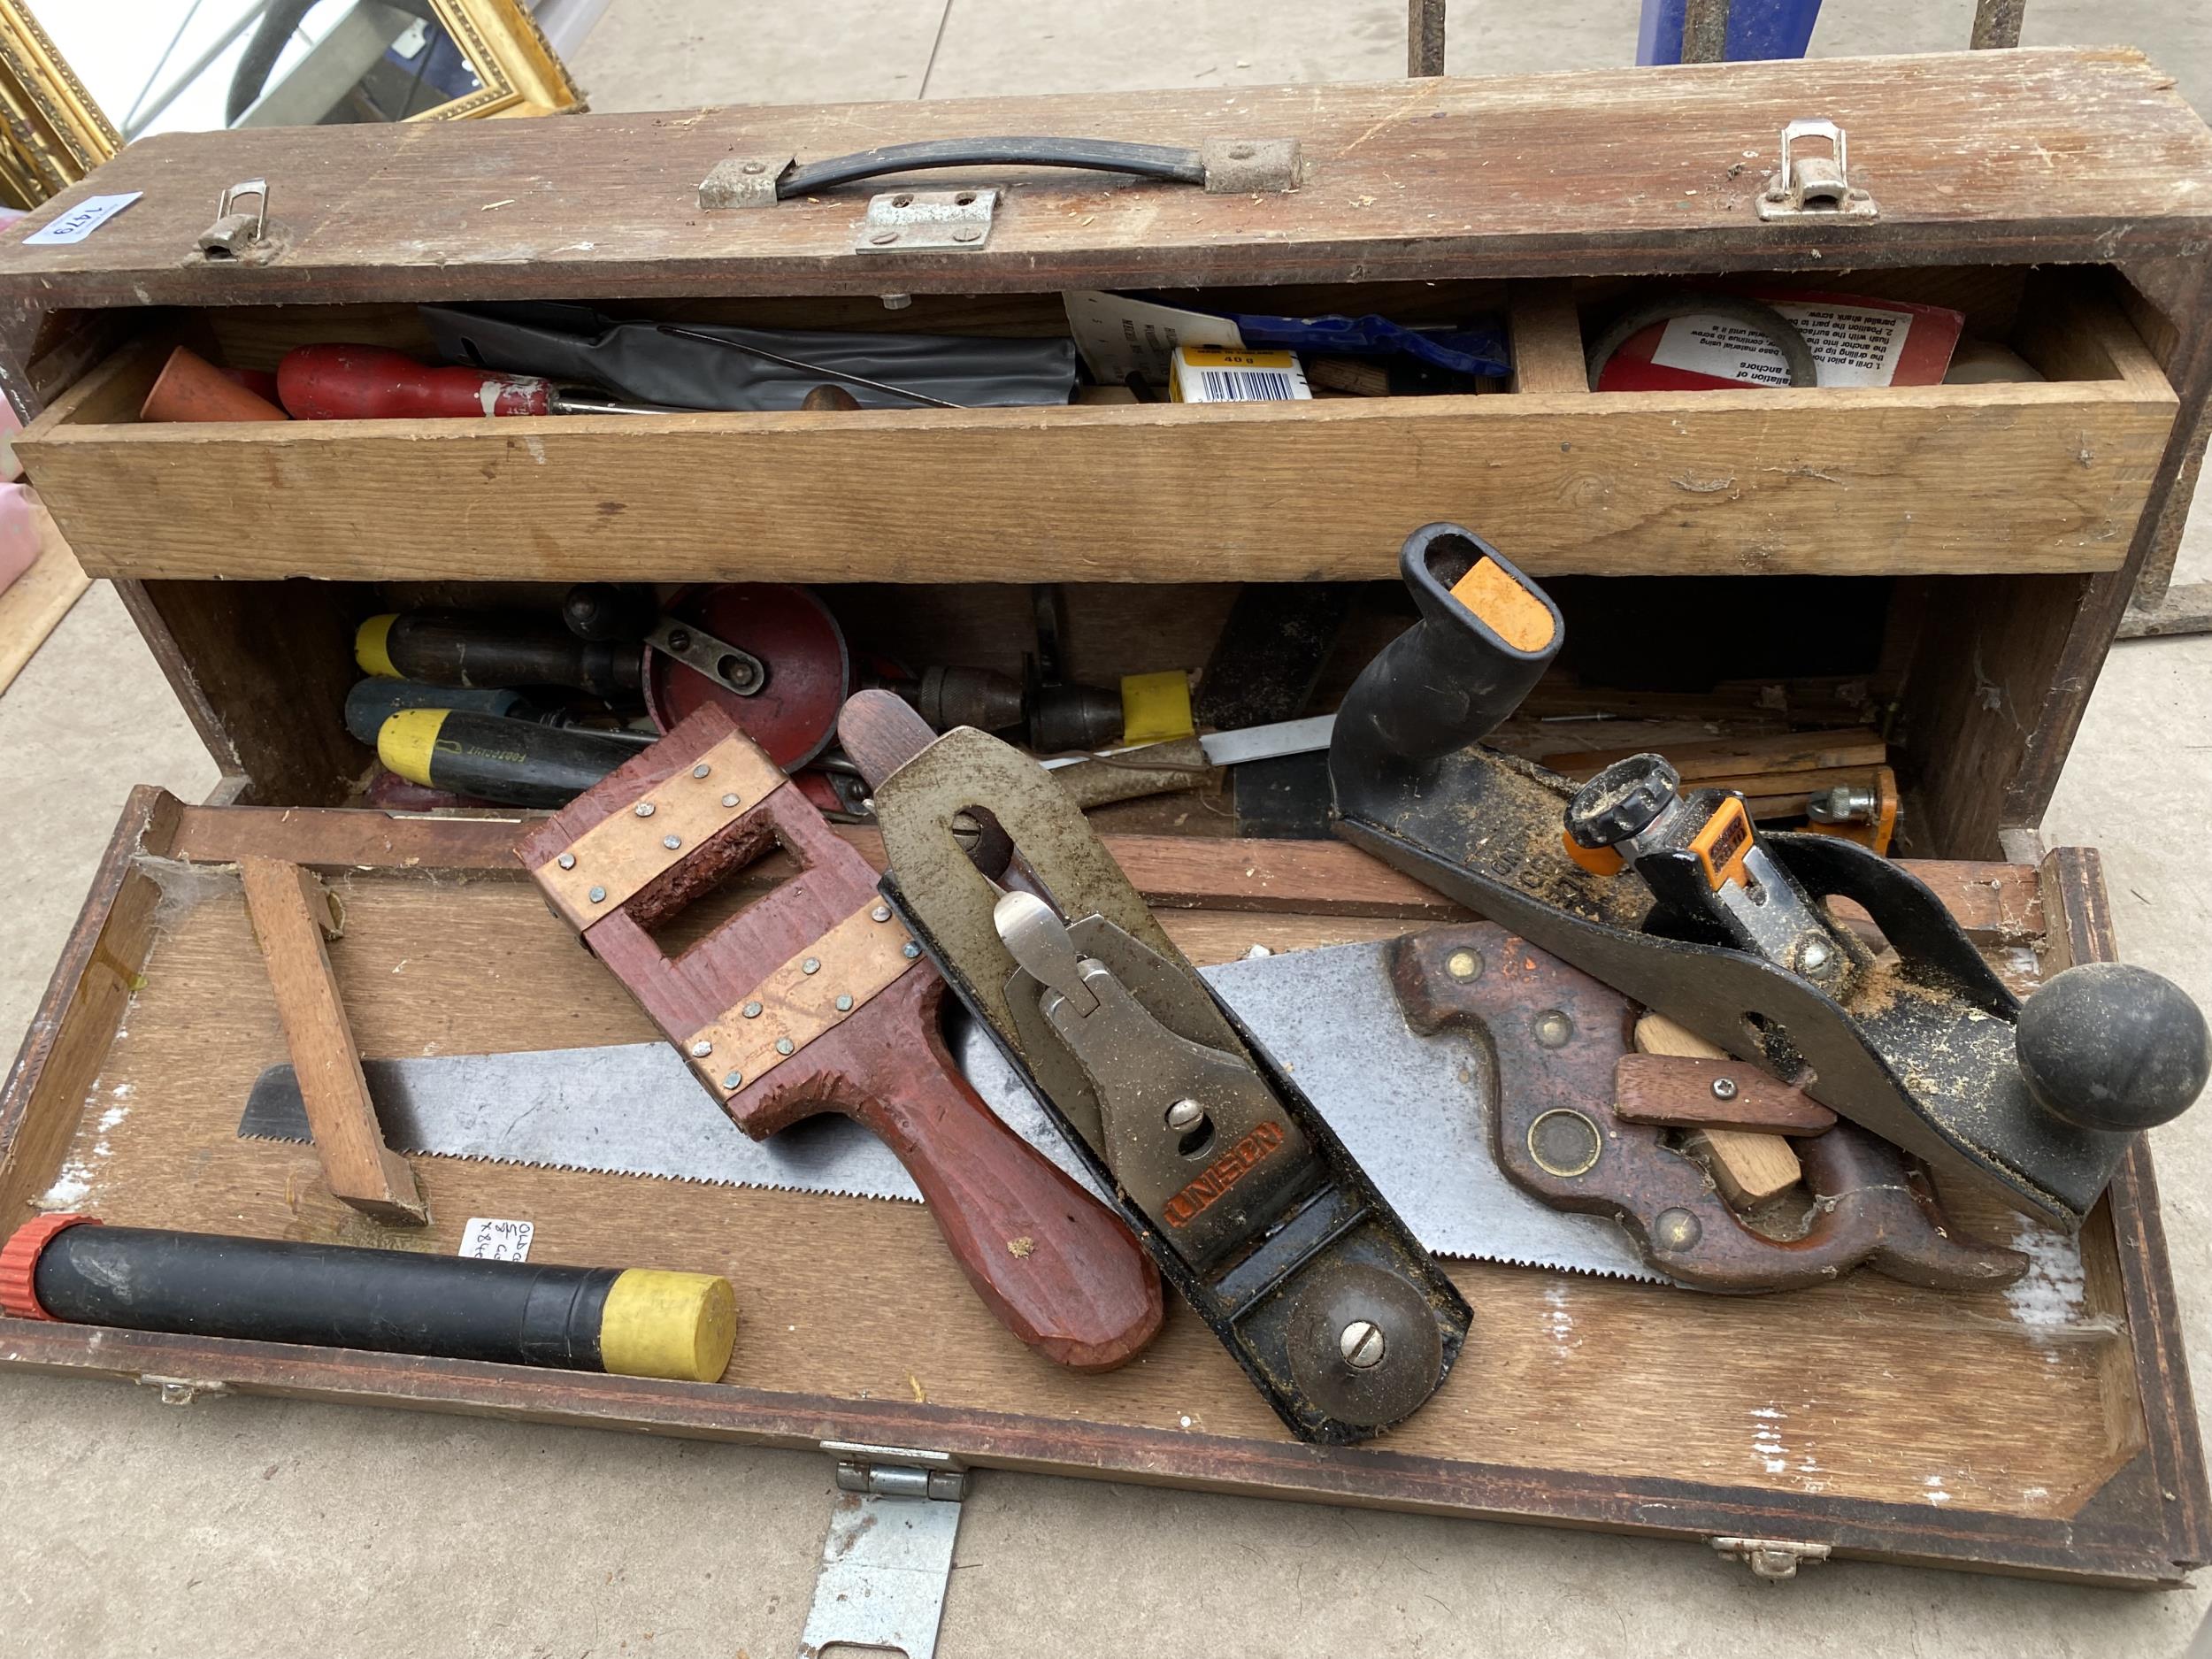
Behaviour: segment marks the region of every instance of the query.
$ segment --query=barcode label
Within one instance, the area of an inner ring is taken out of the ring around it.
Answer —
[[[1199,372],[1203,401],[1294,401],[1297,396],[1293,375],[1284,371],[1202,369]]]
[[[464,1237],[458,1254],[464,1257],[521,1262],[527,1259],[534,1232],[534,1224],[524,1220],[472,1217],[466,1222]]]

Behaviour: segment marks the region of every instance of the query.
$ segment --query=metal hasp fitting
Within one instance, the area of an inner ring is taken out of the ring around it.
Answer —
[[[917,714],[888,692],[868,691],[848,702],[840,736],[871,782],[892,873],[881,888],[1030,1090],[1048,1110],[1167,1278],[1202,1317],[1293,1432],[1308,1442],[1344,1445],[1370,1439],[1415,1412],[1443,1383],[1472,1323],[1468,1305],[1299,1088],[1181,956],[1054,777],[1017,749],[970,727],[933,739]],[[963,819],[995,829],[970,849],[955,827]]]
[[[2209,1050],[2203,1017],[2183,993],[2148,971],[2104,963],[2059,973],[2023,1004],[1999,979],[1936,895],[1909,872],[1857,843],[1832,835],[1755,833],[1740,795],[1710,789],[1679,797],[1674,772],[1656,755],[1620,761],[1584,787],[1480,744],[1540,675],[1561,641],[1556,609],[1496,551],[1462,527],[1432,524],[1408,539],[1401,567],[1422,618],[1372,661],[1344,702],[1330,757],[1340,835],[1739,1057],[1756,1064],[1940,1171],[1992,1182],[2012,1206],[2068,1228],[2078,1226],[2108,1182],[2135,1130],[2173,1118],[2203,1089]],[[1854,900],[1896,952],[1881,962],[1820,901]]]
[[[1832,220],[1840,218],[1871,219],[1878,217],[1878,209],[1869,192],[1852,184],[1848,177],[1845,133],[1833,120],[1822,119],[1797,119],[1787,123],[1780,132],[1778,166],[1757,201],[1758,217],[1763,221],[1815,219]],[[1809,138],[1825,139],[1831,147],[1827,157],[1801,153],[1800,142]]]
[[[196,238],[196,249],[204,258],[212,261],[236,261],[266,250],[268,243],[268,186],[265,180],[257,179],[233,184],[219,194],[216,219]],[[253,211],[245,211],[237,204],[244,198],[253,198]]]

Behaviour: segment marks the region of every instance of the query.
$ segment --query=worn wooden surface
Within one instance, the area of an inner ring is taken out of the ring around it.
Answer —
[[[1152,906],[1229,913],[1274,912],[1431,922],[1465,918],[1467,912],[1434,892],[1344,843],[1108,834],[1104,842]],[[513,849],[521,819],[504,818],[397,818],[366,810],[182,806],[173,841],[179,856],[221,864],[258,850],[317,866],[385,865],[428,872],[449,871],[520,877]],[[1982,945],[2018,945],[2041,939],[2046,930],[2043,893],[2033,866],[1990,862],[1906,860],[1901,865],[1938,894],[1970,937]],[[841,826],[838,832],[879,869],[884,864],[880,833],[869,826]],[[780,873],[790,868],[770,864],[764,872]]]
[[[1928,262],[2015,239],[2056,260],[2163,252],[2202,235],[2199,181],[2212,170],[2212,137],[2162,73],[2129,50],[2058,50],[1712,65],[1528,77],[896,104],[173,135],[141,142],[31,220],[34,227],[90,192],[143,190],[144,197],[81,244],[0,250],[0,281],[46,305],[485,298],[498,292],[595,298],[687,292],[879,292],[1329,280],[1356,265],[1370,277],[1837,265],[1839,249],[1866,243],[1873,263]],[[986,252],[856,257],[851,227],[875,181],[759,211],[699,211],[695,186],[728,156],[820,158],[884,143],[1013,130],[1194,144],[1208,137],[1298,137],[1308,169],[1302,189],[1286,196],[1209,196],[1194,189],[1088,176],[995,174],[1009,188]],[[1854,127],[1853,162],[1882,208],[1875,224],[1763,225],[1753,211],[1786,120],[1825,110]],[[286,180],[271,214],[285,250],[258,266],[188,258],[222,187],[257,174]]]
[[[1386,1443],[1390,1453],[1529,1463],[1590,1475],[1621,1470],[1778,1493],[1928,1504],[1933,1489],[1958,1509],[2054,1517],[2071,1511],[2110,1471],[2097,1356],[2119,1336],[2072,1329],[2055,1337],[2019,1325],[2002,1296],[1947,1298],[1862,1274],[1832,1289],[1763,1302],[1702,1298],[1650,1286],[1455,1263],[1486,1332],[1440,1396]],[[530,1218],[543,1260],[634,1259],[639,1237],[653,1240],[653,1264],[726,1272],[736,1283],[745,1332],[727,1380],[749,1388],[930,1402],[1276,1440],[1283,1432],[1196,1320],[1178,1306],[1155,1348],[1110,1378],[1067,1378],[997,1331],[937,1243],[926,1212],[907,1205],[427,1159],[416,1160],[435,1217],[426,1246],[449,1250],[472,1214]],[[220,891],[174,920],[95,1087],[69,1160],[88,1187],[82,1202],[112,1220],[382,1243],[395,1240],[330,1199],[310,1148],[233,1138],[248,1086],[284,1048],[241,904]],[[624,992],[521,883],[469,887],[363,875],[339,882],[351,919],[333,951],[365,1053],[402,1055],[650,1039],[655,1033]],[[1203,960],[1333,937],[1327,919],[1248,914],[1209,937],[1173,911],[1164,918],[1180,946]],[[1962,1405],[1954,1390],[1978,1401],[2001,1389],[2015,1408],[1999,1414]],[[1606,1401],[1603,1409],[1560,1411],[1561,1397]],[[130,1114],[102,1132],[100,1116],[119,1103]],[[2005,1226],[1976,1210],[1973,1225]]]
[[[586,1261],[653,1236],[671,1264],[730,1273],[751,1332],[722,1388],[108,1333],[0,1322],[0,1362],[53,1368],[230,1378],[244,1387],[810,1446],[825,1436],[945,1447],[987,1463],[1348,1502],[1677,1532],[1743,1532],[1830,1541],[1838,1552],[2132,1583],[2162,1582],[2203,1554],[2203,1481],[2146,1156],[2136,1153],[2086,1235],[2084,1290],[2056,1287],[2056,1323],[2034,1323],[2000,1295],[1954,1300],[1863,1275],[1832,1288],[1763,1303],[1461,1263],[1454,1272],[1482,1313],[1488,1348],[1403,1434],[1321,1461],[1284,1439],[1212,1343],[1179,1308],[1155,1350],[1108,1379],[1066,1377],[993,1331],[911,1207],[423,1159],[438,1218],[422,1248],[451,1248],[467,1214],[534,1218],[549,1259]],[[12,1192],[78,1201],[118,1220],[237,1228],[278,1236],[405,1242],[345,1210],[319,1187],[308,1148],[230,1140],[247,1085],[283,1048],[240,900],[223,879],[157,865],[178,896],[111,1055],[98,1063],[114,1021],[96,1009],[88,1067],[53,1089],[19,1073],[6,1102],[40,1102],[45,1152],[9,1163]],[[367,1053],[455,1052],[647,1038],[645,1020],[516,874],[430,871],[408,847],[443,823],[388,823],[385,872],[336,876],[353,919],[334,958]],[[1403,919],[1275,911],[1168,911],[1169,932],[1194,960],[1395,933]],[[303,845],[365,856],[368,842],[334,833],[374,815],[188,810],[147,791],[141,810],[176,820],[146,840],[152,850],[219,856],[221,823],[262,837],[289,819]],[[73,961],[102,949],[101,907],[151,879],[130,867],[134,827],[99,886]],[[2055,913],[2095,922],[2093,867],[2058,860],[2045,872]],[[1945,892],[1985,895],[2032,872],[1922,867]],[[2004,1239],[2007,1217],[1952,1196],[1961,1225]],[[1970,1406],[1994,1387],[2020,1409],[1996,1414]],[[39,1137],[4,1110],[0,1128],[19,1147]],[[1605,1411],[1559,1411],[1559,1398],[1606,1399]],[[61,1027],[62,980],[39,1027]]]
[[[65,943],[45,995],[0,1092],[0,1230],[11,1232],[31,1213],[31,1201],[55,1183],[62,1152],[74,1133],[153,946],[159,887],[135,866],[142,849],[166,853],[177,825],[181,804],[165,792],[143,786],[134,789],[94,876],[90,897]]]
[[[420,1225],[427,1216],[409,1164],[386,1146],[325,942],[342,931],[342,910],[319,877],[296,864],[263,856],[240,860],[240,878],[251,927],[264,962],[324,1180],[335,1197],[373,1219],[392,1225]]]
[[[2121,563],[2174,414],[2164,385],[2112,380],[1988,386],[1321,400],[1295,405],[1177,405],[148,426],[76,424],[66,397],[18,441],[19,452],[88,572],[140,579],[597,580],[616,568],[644,580],[1171,581],[1191,573],[1194,524],[1184,512],[1131,511],[1130,503],[1203,502],[1207,573],[1247,580],[1389,577],[1415,501],[1422,515],[1474,525],[1532,575],[2094,572]],[[234,506],[273,485],[291,506],[241,534]],[[962,480],[957,513],[914,513],[949,477]],[[413,511],[430,500],[468,503],[465,514]]]

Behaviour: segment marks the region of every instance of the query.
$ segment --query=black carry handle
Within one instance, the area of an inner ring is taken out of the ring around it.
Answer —
[[[1128,174],[1169,182],[1204,185],[1207,170],[1200,150],[1108,140],[1034,137],[991,137],[929,141],[879,147],[790,169],[776,181],[776,196],[787,199],[885,174],[956,167],[993,165],[1056,166]]]

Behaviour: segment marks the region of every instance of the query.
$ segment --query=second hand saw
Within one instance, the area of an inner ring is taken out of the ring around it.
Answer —
[[[1729,1292],[1781,1289],[1833,1278],[1863,1260],[1899,1278],[1950,1287],[2005,1281],[2017,1271],[2012,1253],[1966,1245],[1913,1194],[1894,1150],[1844,1124],[1800,1144],[1814,1186],[1813,1225],[1800,1239],[1778,1242],[1743,1225],[1689,1156],[1669,1147],[1663,1131],[1613,1112],[1614,1079],[1633,1011],[1624,999],[1487,923],[1371,942],[1259,956],[1199,970],[1256,1040],[1306,1093],[1425,1247],[1435,1254]],[[888,1147],[849,1118],[819,1116],[757,1141],[736,1130],[672,1048],[653,1042],[541,1051],[365,1061],[363,1069],[389,1145],[410,1154],[918,1202],[922,1193]],[[956,1016],[949,1045],[972,1087],[1007,1126],[1104,1202],[1111,1197],[981,1028]],[[238,1129],[242,1137],[306,1142],[309,1128],[291,1066],[280,1064],[260,1075]],[[1710,1068],[1691,1061],[1664,1089],[1709,1095]]]

